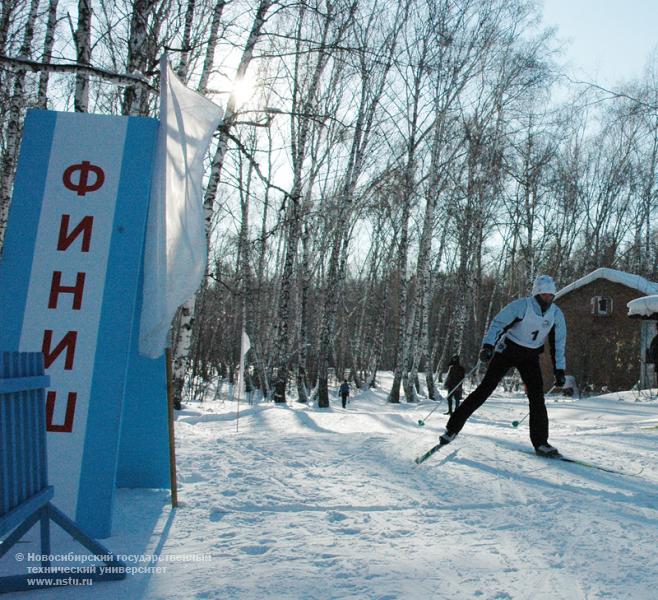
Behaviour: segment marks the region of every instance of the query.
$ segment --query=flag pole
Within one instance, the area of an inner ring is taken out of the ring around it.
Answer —
[[[236,433],[238,432],[239,422],[239,406],[243,380],[244,360],[244,329],[242,329],[241,336],[240,352],[240,356],[238,372],[236,380],[237,394],[237,404],[236,427]]]
[[[235,386],[237,385],[238,388],[237,393],[237,404],[236,425],[236,433],[238,432],[239,426],[239,415],[240,391],[240,374],[238,374],[236,384],[234,384],[234,395],[235,393]]]
[[[169,435],[170,467],[171,504],[173,509],[178,506],[177,485],[174,426],[173,389],[173,378],[171,360],[171,350],[168,346],[165,351],[167,388],[168,422]]]

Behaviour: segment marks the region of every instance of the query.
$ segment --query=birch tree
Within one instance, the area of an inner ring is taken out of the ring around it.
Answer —
[[[48,13],[42,58],[41,59],[42,63],[46,65],[50,64],[52,57],[52,53],[55,41],[55,35],[57,23],[57,18],[58,0],[49,0]],[[49,71],[45,70],[40,73],[39,80],[37,103],[38,108],[47,109],[47,100],[49,77]]]
[[[5,144],[2,159],[2,175],[0,179],[0,254],[2,249],[7,222],[14,176],[18,155],[18,151],[22,127],[22,122],[26,101],[26,70],[19,65],[15,70],[12,85],[12,89],[7,112],[7,123],[5,129]],[[20,57],[27,57],[31,56],[39,4],[39,0],[31,0],[30,6],[19,52]],[[6,45],[6,39],[12,14],[11,6],[12,2],[3,3],[2,21],[0,31],[0,47]]]
[[[79,0],[78,5],[78,17],[77,28],[75,34],[76,62],[80,65],[91,65],[91,33],[92,11],[90,0]],[[75,112],[87,112],[89,108],[89,77],[86,73],[80,72],[76,75],[74,103]]]
[[[407,2],[398,4],[395,16],[387,23],[387,9],[383,3],[375,2],[369,8],[369,15],[361,27],[358,20],[354,21],[357,45],[359,94],[355,111],[354,128],[345,171],[338,197],[338,224],[348,223],[353,213],[356,188],[366,165],[367,152],[372,149],[371,144],[379,108],[396,52],[399,36],[406,22],[409,6]],[[336,310],[339,287],[345,278],[345,264],[349,243],[346,227],[334,230],[330,256],[322,328],[317,362],[318,366],[319,407],[329,406],[327,383],[328,379],[327,372],[331,346],[336,330]],[[368,47],[368,41],[374,32],[383,31],[382,39],[376,48]]]
[[[223,164],[229,141],[237,117],[236,104],[236,97],[233,92],[229,97],[224,113],[223,123],[220,127],[219,138],[211,166],[209,180],[206,190],[204,200],[206,235],[209,239],[215,206],[216,197]],[[179,310],[179,325],[174,332],[172,350],[172,372],[174,401],[176,405],[180,405],[187,367],[193,327],[195,298],[193,297],[184,304]],[[256,7],[252,24],[236,72],[234,80],[239,81],[243,79],[253,59],[254,50],[262,35],[268,12],[275,2],[271,0],[261,0]]]
[[[285,398],[291,347],[291,298],[293,286],[293,272],[297,255],[299,241],[302,233],[304,182],[304,165],[307,160],[313,128],[319,118],[317,110],[322,78],[331,58],[331,50],[344,33],[344,28],[336,14],[338,8],[335,3],[327,2],[325,15],[321,18],[316,51],[308,63],[302,53],[302,32],[307,31],[307,20],[315,20],[316,14],[309,14],[306,6],[301,6],[297,17],[296,38],[297,42],[292,75],[293,84],[290,115],[290,130],[292,177],[291,189],[286,200],[286,232],[285,255],[280,283],[277,322],[277,341],[276,358],[278,387],[275,394],[275,402],[285,402]]]
[[[134,0],[132,7],[127,53],[126,69],[129,74],[142,74],[147,71],[149,64],[154,64],[158,61],[155,55],[157,49],[150,45],[148,32],[149,24],[149,19],[158,0]],[[127,115],[146,114],[148,110],[147,100],[144,89],[138,85],[125,87],[122,108],[122,114]]]

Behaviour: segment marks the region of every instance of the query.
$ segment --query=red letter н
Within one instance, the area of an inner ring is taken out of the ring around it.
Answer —
[[[48,305],[49,309],[57,308],[58,296],[61,293],[70,293],[74,295],[72,308],[75,310],[80,310],[82,301],[82,297],[86,274],[83,272],[78,272],[76,278],[76,282],[74,286],[62,286],[61,283],[62,271],[54,271],[52,279]]]

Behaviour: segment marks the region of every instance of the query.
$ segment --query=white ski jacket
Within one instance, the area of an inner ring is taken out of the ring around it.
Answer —
[[[548,336],[555,369],[565,369],[566,324],[563,313],[557,305],[552,304],[544,314],[537,300],[532,296],[516,299],[504,307],[494,318],[482,342],[495,347],[497,352],[502,352],[505,348],[505,342],[508,338],[518,345],[541,351],[546,337]],[[527,315],[531,317],[525,324],[523,322]]]

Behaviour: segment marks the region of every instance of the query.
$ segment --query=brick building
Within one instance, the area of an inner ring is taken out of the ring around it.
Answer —
[[[577,384],[581,389],[587,384],[597,393],[606,387],[608,391],[629,390],[640,381],[641,387],[648,387],[647,370],[644,365],[645,351],[655,331],[655,321],[628,318],[627,303],[640,297],[658,293],[658,285],[639,276],[607,268],[600,268],[560,289],[555,298],[556,303],[564,313],[567,326],[566,373],[575,376]],[[549,348],[542,357],[542,366],[547,384],[553,381]]]

